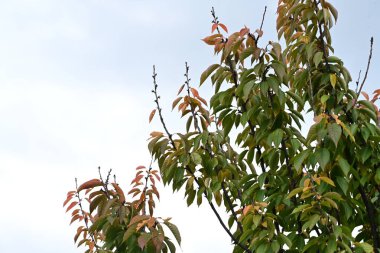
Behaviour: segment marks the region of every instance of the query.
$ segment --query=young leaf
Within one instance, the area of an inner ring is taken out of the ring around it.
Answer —
[[[149,117],[149,124],[151,122],[156,112],[156,109],[153,109],[150,114]]]

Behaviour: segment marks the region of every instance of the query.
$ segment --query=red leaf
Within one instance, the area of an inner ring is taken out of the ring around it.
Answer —
[[[120,202],[123,203],[125,202],[125,196],[123,191],[116,183],[112,183],[112,184],[116,191],[119,197]]]
[[[198,98],[199,97],[199,93],[198,92],[195,88],[191,88],[191,91],[195,98],[196,96]]]
[[[79,203],[76,201],[75,201],[71,203],[66,210],[67,213],[70,209],[71,209],[76,205]]]
[[[211,33],[212,33],[217,29],[218,25],[219,24],[215,23],[212,25],[212,29]]]
[[[147,168],[146,167],[141,165],[137,167],[136,170],[139,170]]]
[[[80,192],[82,190],[96,187],[97,186],[101,186],[103,185],[102,181],[101,181],[98,179],[94,179],[90,180],[84,183],[78,187],[77,191]]]
[[[149,119],[149,124],[151,122],[156,112],[156,109],[153,109],[150,114]]]
[[[228,29],[227,28],[224,24],[220,23],[217,25],[219,26],[227,33],[228,33]]]

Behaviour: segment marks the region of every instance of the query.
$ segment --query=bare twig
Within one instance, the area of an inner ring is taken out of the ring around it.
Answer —
[[[264,25],[265,15],[267,10],[267,6],[266,5],[263,13],[262,18],[262,19],[260,27],[260,31],[262,31],[263,23]]]
[[[359,85],[361,74],[361,69],[359,72],[358,78],[356,82],[356,86],[355,93],[359,92],[358,91]]]
[[[357,92],[357,96],[358,98],[361,92],[365,82],[367,78],[370,65],[372,57],[373,45],[374,40],[373,37],[371,37],[370,42],[370,50],[368,60],[366,71],[362,82],[358,91]]]

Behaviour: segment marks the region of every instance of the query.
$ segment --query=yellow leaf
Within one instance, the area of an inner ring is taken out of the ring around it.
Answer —
[[[320,179],[330,185],[334,186],[335,188],[335,185],[333,181],[329,178],[327,177],[321,176]]]
[[[337,79],[336,74],[330,74],[330,80],[331,84],[335,90],[335,87]]]

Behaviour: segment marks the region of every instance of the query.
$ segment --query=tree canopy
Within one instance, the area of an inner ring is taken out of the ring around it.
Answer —
[[[208,204],[234,245],[233,253],[319,252],[380,252],[380,145],[379,110],[376,103],[380,94],[380,89],[374,91],[371,96],[363,91],[371,63],[373,37],[370,41],[368,64],[362,80],[353,81],[342,60],[334,54],[330,32],[339,15],[332,4],[324,0],[279,0],[277,12],[277,40],[262,42],[265,9],[260,27],[256,31],[244,26],[240,31],[230,33],[227,26],[220,21],[213,8],[211,34],[202,40],[212,47],[219,60],[207,68],[200,77],[199,85],[211,82],[214,92],[210,99],[204,99],[189,78],[189,65],[185,63],[185,79],[172,105],[187,121],[184,133],[172,133],[161,107],[155,68],[153,70],[153,90],[155,108],[149,116],[149,121],[160,120],[163,130],[151,132],[148,148],[153,160],[149,167],[138,166],[130,191],[126,195],[116,181],[112,182],[109,172],[105,178],[93,179],[82,184],[68,194],[64,204],[71,213],[73,222],[81,222],[74,239],[78,244],[87,246],[87,252],[176,252],[176,247],[170,238],[181,244],[179,229],[166,218],[154,217],[155,202],[160,196],[155,184],[161,180],[175,191],[183,189],[187,205]],[[220,217],[219,210],[224,210],[229,216],[227,222]],[[313,122],[305,122],[305,115],[313,116]]]

